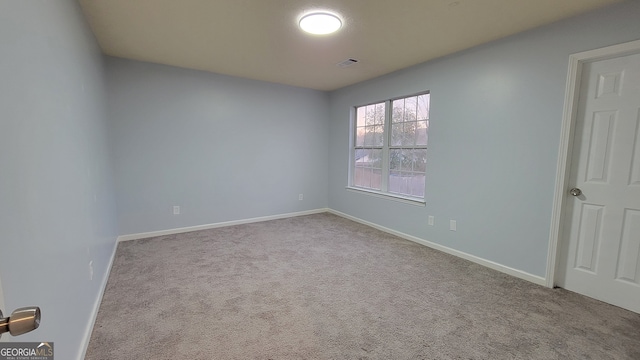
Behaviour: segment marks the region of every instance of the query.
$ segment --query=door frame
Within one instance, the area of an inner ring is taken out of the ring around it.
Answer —
[[[0,311],[2,311],[5,316],[8,316],[8,311],[5,306],[4,297],[3,293],[1,275],[0,277]]]
[[[566,214],[566,190],[569,186],[569,181],[575,124],[577,114],[583,65],[586,63],[640,53],[640,40],[624,43],[570,55],[569,62],[564,104],[560,142],[552,214],[545,283],[547,287],[554,287],[556,283],[556,276],[561,247],[559,245],[564,231]]]

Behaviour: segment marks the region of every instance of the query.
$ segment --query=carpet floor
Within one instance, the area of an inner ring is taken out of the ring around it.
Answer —
[[[85,359],[457,359],[640,359],[640,315],[565,290],[545,288],[399,238],[331,214],[319,214],[159,237],[119,243],[114,262]]]

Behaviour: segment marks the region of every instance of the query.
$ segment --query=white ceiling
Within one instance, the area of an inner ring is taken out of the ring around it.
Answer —
[[[614,3],[623,0],[78,0],[105,54],[118,57],[151,62],[321,90],[332,90],[398,70],[403,68]],[[302,14],[315,9],[334,11],[342,17],[344,26],[338,33],[326,36],[307,35],[298,29],[297,22]],[[357,64],[347,68],[340,68],[336,64],[348,58],[360,60]]]

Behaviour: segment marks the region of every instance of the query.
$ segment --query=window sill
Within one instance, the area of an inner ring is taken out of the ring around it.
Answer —
[[[378,191],[348,186],[347,185],[346,190],[361,193],[389,200],[396,201],[413,205],[418,206],[426,206],[426,202],[424,200],[415,198],[405,197],[398,195],[391,194],[379,192]]]

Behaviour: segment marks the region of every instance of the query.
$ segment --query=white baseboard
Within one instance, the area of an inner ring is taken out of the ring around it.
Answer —
[[[238,220],[216,223],[187,227],[142,233],[123,235],[118,237],[118,242],[188,232],[237,225],[266,221],[327,212],[349,219],[416,243],[456,256],[507,274],[539,285],[546,286],[546,278],[535,275],[516,269],[488,260],[426,240],[391,229],[329,208],[322,208],[312,210],[261,217]]]
[[[118,242],[134,240],[145,238],[161,236],[182,233],[203,230],[229,226],[259,222],[280,219],[315,214],[329,211],[329,208],[321,208],[312,210],[290,213],[246,219],[223,222],[179,228],[157,231],[124,235],[119,236],[117,240]]]
[[[488,260],[472,255],[435,243],[410,235],[370,222],[361,219],[332,209],[328,209],[328,212],[348,219],[377,229],[382,231],[405,239],[414,242],[470,261],[507,274],[539,285],[546,286],[546,279],[542,277],[519,270]]]
[[[115,258],[117,247],[117,242],[114,242],[113,249],[103,277],[100,286],[100,290],[98,295],[94,303],[92,313],[91,320],[87,326],[78,359],[81,360],[85,359],[92,333],[98,314],[99,309],[101,304],[113,264]]]

